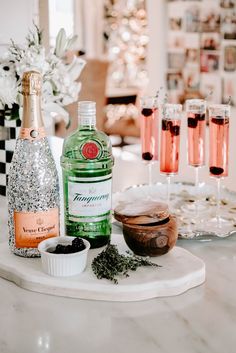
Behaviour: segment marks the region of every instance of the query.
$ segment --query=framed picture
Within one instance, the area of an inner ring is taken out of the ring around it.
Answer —
[[[236,46],[231,45],[229,46],[225,46],[224,49],[224,70],[227,71],[235,71],[236,69]]]
[[[201,49],[210,50],[219,50],[220,48],[220,34],[218,33],[202,33],[201,38]]]
[[[199,71],[198,69],[190,68],[185,68],[183,72],[184,83],[184,87],[186,91],[195,91],[199,90],[200,84],[200,76]]]
[[[171,17],[173,18],[169,18],[169,26],[170,30],[181,30],[182,26],[182,18],[178,17]]]
[[[236,38],[236,13],[233,11],[227,11],[227,13],[223,16],[222,17],[221,27],[221,31],[223,34],[224,39],[233,40],[235,40]]]
[[[222,84],[220,75],[219,75],[215,73],[203,73],[201,74],[200,83],[200,91],[203,97],[204,97],[208,96],[211,91],[213,93],[208,97],[208,101],[213,103],[217,102],[221,102],[222,96]]]
[[[221,0],[220,2],[220,6],[223,8],[227,9],[231,9],[235,7],[235,1],[233,0]]]
[[[212,2],[208,2],[204,3],[204,6],[202,6],[201,13],[201,31],[204,32],[219,32],[220,30],[220,11],[216,1]]]
[[[196,5],[190,5],[192,6],[187,7],[185,11],[185,31],[188,32],[199,32],[200,26],[200,7]]]
[[[200,34],[198,33],[186,33],[185,36],[185,48],[192,48],[199,49],[200,43]]]
[[[199,55],[199,50],[194,48],[187,48],[186,51],[186,64],[197,64],[199,61],[200,56]]]
[[[175,90],[176,91],[182,91],[183,89],[183,77],[181,72],[172,73],[168,72],[170,73],[167,73],[167,89],[171,91]]]
[[[178,6],[180,5],[179,2],[174,2],[168,5],[168,13],[169,29],[172,31],[178,31],[182,30],[183,21],[184,11],[184,6]]]
[[[225,77],[223,78],[223,82],[222,101],[225,105],[226,104],[229,102],[229,98],[231,97],[231,105],[234,105],[235,107],[236,101],[236,81],[231,79],[233,78],[230,75],[229,77]]]
[[[177,33],[174,32],[170,33],[169,32],[168,41],[168,49],[172,51],[184,51],[185,49],[185,38],[184,34],[180,32],[181,33],[175,32]]]
[[[183,52],[170,52],[172,53],[168,53],[168,65],[169,69],[176,69],[178,70],[183,69],[185,62],[185,53]]]
[[[205,51],[201,51],[200,58],[200,71],[202,72],[209,73],[214,72],[219,70],[219,54],[215,54],[206,52]]]

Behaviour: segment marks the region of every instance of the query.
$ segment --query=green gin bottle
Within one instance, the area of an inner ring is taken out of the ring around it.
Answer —
[[[111,197],[113,160],[111,143],[107,135],[96,129],[96,103],[91,101],[81,101],[78,106],[79,126],[77,130],[64,141],[61,163],[63,175],[64,199],[65,223],[65,231],[67,236],[79,236],[87,239],[90,243],[92,248],[100,247],[108,243],[111,233]]]

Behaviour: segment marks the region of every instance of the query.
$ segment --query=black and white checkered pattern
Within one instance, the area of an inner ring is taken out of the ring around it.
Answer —
[[[14,151],[16,142],[16,138],[18,137],[19,132],[21,123],[20,119],[14,120],[6,120],[3,111],[0,111],[0,126],[7,128],[8,135],[8,139],[4,140],[0,138],[0,195],[6,195],[7,177],[9,170],[11,161]]]

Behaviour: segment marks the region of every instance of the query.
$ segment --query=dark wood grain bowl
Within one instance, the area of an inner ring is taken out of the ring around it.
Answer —
[[[166,220],[159,223],[153,224],[140,225],[134,224],[127,224],[123,223],[123,232],[125,241],[128,246],[136,255],[147,256],[158,256],[162,255],[166,253],[172,249],[176,243],[178,237],[178,233],[177,222],[176,217],[170,215]]]

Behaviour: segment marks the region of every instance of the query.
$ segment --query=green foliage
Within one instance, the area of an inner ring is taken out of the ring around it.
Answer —
[[[91,266],[94,273],[98,279],[104,278],[109,280],[113,282],[114,284],[118,284],[118,281],[116,277],[120,275],[125,277],[129,277],[128,271],[136,271],[138,267],[144,266],[161,267],[161,266],[150,261],[146,258],[134,255],[128,251],[126,255],[119,254],[117,246],[112,244],[108,244],[105,249],[99,254],[94,259]]]

